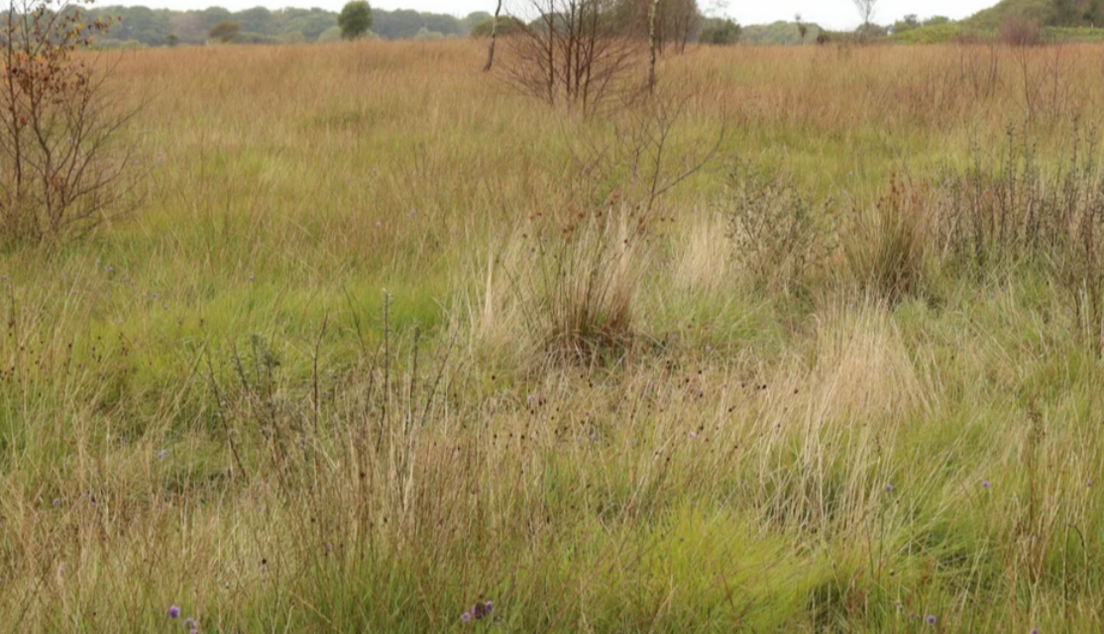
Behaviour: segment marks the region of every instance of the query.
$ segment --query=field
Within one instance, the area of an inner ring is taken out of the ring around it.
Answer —
[[[517,92],[500,72],[480,73],[486,50],[472,43],[363,43],[304,46],[176,48],[125,53],[112,84],[127,103],[146,104],[127,132],[140,149],[141,203],[129,214],[52,249],[12,244],[0,253],[0,627],[2,632],[187,632],[193,618],[197,632],[1093,632],[1104,626],[1104,442],[1102,215],[1095,127],[1104,97],[1104,50],[1090,45],[1017,49],[990,46],[698,48],[660,60],[658,94],[588,115]],[[463,622],[475,602],[493,601],[490,615]]]

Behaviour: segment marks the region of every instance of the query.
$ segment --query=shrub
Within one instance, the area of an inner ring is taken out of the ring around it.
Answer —
[[[698,39],[699,43],[711,45],[728,45],[737,43],[740,38],[742,30],[740,25],[730,19],[726,19],[715,18],[707,21],[703,26]]]
[[[0,94],[0,241],[7,244],[52,242],[68,234],[86,232],[122,206],[134,183],[128,177],[133,168],[129,148],[117,148],[116,137],[131,116],[120,112],[105,85],[106,74],[97,72],[91,57],[79,55],[77,51],[91,46],[96,35],[106,32],[111,23],[98,18],[86,24],[81,10],[64,2],[45,0],[23,4],[9,3],[9,9],[0,20],[0,44],[3,60],[0,70],[5,88]]]
[[[320,42],[334,42],[341,39],[341,31],[339,27],[334,26],[327,29],[320,34],[317,41]]]
[[[1098,159],[1097,135],[1075,124],[1065,157],[1053,169],[1044,171],[1036,162],[1034,145],[1009,126],[1005,148],[987,158],[975,142],[972,165],[966,171],[945,173],[937,206],[939,213],[937,243],[941,252],[953,263],[980,273],[1011,271],[1024,265],[1040,268],[1065,291],[1077,329],[1085,336],[1098,356],[1104,351],[1104,178]]]
[[[210,39],[218,40],[223,43],[228,43],[232,41],[237,37],[241,30],[239,23],[223,20],[214,25],[209,31],[208,35]]]
[[[522,32],[525,27],[524,23],[514,17],[499,17],[497,27],[497,36],[504,37]],[[474,25],[471,30],[469,35],[473,38],[490,38],[494,24],[494,18],[489,18]]]
[[[999,43],[1011,46],[1021,47],[1038,45],[1042,43],[1040,28],[1036,23],[1017,17],[1006,19],[999,27],[997,37]]]
[[[755,286],[786,290],[804,283],[807,273],[823,264],[833,249],[833,232],[830,202],[823,208],[816,207],[793,183],[788,174],[752,164],[739,164],[731,170],[725,195],[718,205],[727,222],[728,235],[734,246],[734,263],[750,274]]]

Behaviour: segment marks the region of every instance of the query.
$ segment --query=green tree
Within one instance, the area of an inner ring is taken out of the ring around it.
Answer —
[[[371,28],[373,21],[370,5],[366,0],[352,0],[345,5],[338,17],[337,21],[343,39],[350,40],[361,37]]]
[[[699,42],[704,44],[715,45],[728,45],[737,43],[740,38],[742,29],[740,25],[730,19],[711,18],[705,22],[699,36]]]
[[[233,19],[239,23],[243,32],[249,32],[267,34],[271,35],[276,33],[276,23],[273,15],[267,8],[261,7],[255,7],[238,12],[233,15]]]
[[[223,20],[212,27],[209,32],[209,37],[220,41],[226,43],[233,41],[238,35],[241,29],[238,23],[227,20]]]
[[[903,33],[920,27],[921,23],[916,14],[908,14],[893,24],[891,28],[893,34]]]
[[[412,38],[425,25],[423,17],[418,12],[411,10],[398,10],[389,12],[379,11],[372,29],[384,39],[405,39]]]

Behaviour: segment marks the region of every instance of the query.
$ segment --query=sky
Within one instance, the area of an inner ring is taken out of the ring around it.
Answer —
[[[830,29],[852,29],[860,23],[852,0],[699,0],[700,6],[708,13],[715,15],[728,15],[742,24],[768,23],[778,20],[792,20],[796,13],[800,13],[804,21],[813,22]],[[953,19],[963,18],[995,4],[998,0],[878,0],[874,22],[890,23],[905,15],[914,13],[923,18],[935,15],[944,15]],[[113,4],[135,5],[183,10],[220,6],[233,10],[262,6],[274,9],[290,6],[303,7],[316,6],[337,11],[344,4],[344,0],[98,0],[101,6]],[[496,0],[369,0],[372,7],[389,10],[400,8],[464,16],[474,11],[493,12]],[[507,8],[511,3],[520,4],[526,0],[505,0]],[[727,4],[727,8],[717,7],[718,1]]]

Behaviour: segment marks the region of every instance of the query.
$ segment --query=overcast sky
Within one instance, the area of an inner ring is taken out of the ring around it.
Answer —
[[[795,13],[801,13],[804,20],[834,29],[854,28],[859,22],[852,0],[727,0],[727,7],[723,12],[743,24],[769,23],[778,20],[792,20]],[[875,22],[890,23],[907,14],[914,13],[923,18],[933,15],[944,15],[956,19],[966,17],[984,8],[996,4],[997,0],[878,0]],[[143,5],[155,8],[200,9],[210,6],[223,6],[233,11],[260,5],[273,9],[289,6],[304,7],[317,6],[336,11],[344,4],[344,0],[99,0],[98,4],[104,6],[112,4]],[[369,0],[372,7],[389,10],[400,8],[452,14],[462,16],[475,11],[494,11],[495,0]],[[718,0],[699,0],[699,4],[708,12]],[[506,0],[506,5],[524,3],[526,0]]]

